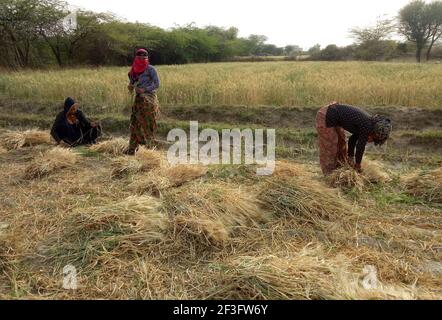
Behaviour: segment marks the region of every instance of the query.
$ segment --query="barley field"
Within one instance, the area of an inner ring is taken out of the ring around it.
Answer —
[[[267,62],[263,63],[224,63],[171,66],[159,66],[158,69],[162,84],[158,94],[162,105],[224,105],[317,107],[332,101],[364,106],[397,106],[431,108],[442,108],[442,64],[430,64],[348,62]],[[10,99],[35,103],[59,104],[67,96],[73,96],[83,103],[116,110],[129,104],[131,99],[126,90],[128,68],[103,68],[97,69],[85,68],[72,70],[50,71],[1,72],[0,77],[0,96],[4,99]]]

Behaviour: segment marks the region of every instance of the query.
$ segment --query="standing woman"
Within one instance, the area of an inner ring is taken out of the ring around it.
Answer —
[[[131,116],[130,125],[130,140],[129,147],[127,151],[127,155],[133,155],[140,144],[150,146],[154,143],[157,127],[157,120],[159,113],[158,101],[156,91],[159,88],[160,82],[158,75],[154,67],[149,64],[148,53],[145,49],[138,49],[132,67],[128,75],[130,82],[128,88],[131,92],[135,91],[136,94]]]

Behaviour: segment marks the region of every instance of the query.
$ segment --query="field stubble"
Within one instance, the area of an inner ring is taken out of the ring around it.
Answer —
[[[408,194],[404,186],[410,183],[399,180],[400,170],[390,169],[391,179],[362,179],[365,188],[330,188],[320,175],[317,167],[305,162],[279,161],[273,177],[257,177],[245,166],[213,166],[206,168],[195,166],[168,167],[161,150],[144,150],[132,160],[139,162],[138,170],[115,177],[113,157],[120,152],[121,141],[117,139],[102,146],[74,151],[76,160],[63,167],[50,166],[58,156],[63,164],[65,156],[48,145],[26,146],[8,150],[0,156],[2,203],[0,214],[0,261],[1,275],[0,298],[47,298],[80,299],[84,298],[177,299],[227,298],[242,299],[440,299],[441,219],[438,203],[424,194],[408,195],[416,202],[405,202],[392,197],[398,193]],[[77,268],[79,288],[73,292],[61,289],[63,266],[71,264]],[[363,288],[366,266],[375,266],[379,283],[376,289]],[[26,167],[37,165],[46,169],[43,174],[27,175]],[[382,210],[380,197],[388,202],[388,210]],[[45,158],[51,151],[54,157]],[[417,169],[407,168],[410,173]]]

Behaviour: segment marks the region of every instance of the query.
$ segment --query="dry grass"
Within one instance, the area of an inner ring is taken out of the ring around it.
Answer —
[[[229,233],[225,225],[220,220],[212,219],[208,217],[192,215],[178,215],[173,220],[174,228],[176,236],[187,238],[187,242],[199,242],[208,247],[221,247],[227,244],[230,238]]]
[[[113,139],[106,141],[101,142],[97,144],[90,146],[90,150],[94,152],[102,153],[117,156],[123,155],[124,153],[128,148],[128,142],[126,139],[120,138],[113,138]]]
[[[29,165],[25,169],[24,175],[26,179],[30,179],[39,178],[45,176],[61,169],[71,167],[77,162],[79,158],[78,154],[77,154],[70,149],[55,147],[48,151],[35,157]]]
[[[158,168],[162,165],[164,161],[161,152],[140,147],[135,156],[122,156],[112,160],[112,167],[111,176],[115,178],[121,178],[131,174],[135,174],[139,172],[146,172]]]
[[[380,282],[374,289],[365,289],[362,284],[363,272],[356,273],[350,270],[351,259],[343,255],[330,256],[320,247],[308,247],[298,249],[294,248],[282,256],[274,254],[263,254],[259,256],[236,256],[228,259],[223,266],[224,271],[219,276],[218,285],[214,290],[214,297],[224,299],[260,299],[273,300],[290,299],[384,299],[416,299],[418,291],[411,286],[399,285],[384,285]]]
[[[362,192],[368,182],[364,178],[362,174],[360,174],[350,166],[346,166],[338,169],[334,171],[326,177],[327,182],[334,188],[340,188],[344,190],[355,189],[360,192]]]
[[[336,190],[327,187],[318,182],[305,177],[280,179],[282,178],[271,179],[262,189],[260,197],[264,202],[266,207],[274,212],[278,217],[288,217],[303,222],[319,224],[323,221],[344,221],[346,217],[350,216],[353,211],[352,206],[347,203]]]
[[[136,158],[128,156],[122,156],[111,160],[113,161],[112,162],[112,167],[111,176],[115,178],[121,178],[126,176],[130,174],[134,174],[139,172],[141,171],[143,167],[141,163]]]
[[[261,203],[254,194],[240,188],[234,188],[226,184],[221,183],[209,184],[195,183],[184,188],[172,190],[164,195],[164,199],[166,207],[169,213],[174,216],[182,215],[195,216],[203,219],[208,218],[222,223],[230,234],[234,234],[237,229],[253,226],[258,228],[261,223],[265,223],[271,220],[270,214],[260,207]]]
[[[363,169],[362,173],[359,173],[349,166],[345,166],[340,168],[336,170],[326,178],[329,184],[333,187],[338,187],[344,190],[354,189],[361,192],[370,184],[383,184],[391,181],[390,175],[384,170],[379,162],[365,160],[362,169]]]
[[[413,173],[407,176],[402,179],[405,186],[406,191],[410,194],[414,196],[422,197],[427,201],[437,203],[442,203],[442,167],[432,171],[421,171]]]
[[[0,147],[0,155],[5,154],[9,151],[8,150],[1,146]]]
[[[0,143],[6,148],[10,150],[15,149],[19,149],[23,147],[39,145],[46,144],[51,144],[51,137],[49,132],[34,129],[30,130],[22,131],[11,131],[4,133],[0,136]]]
[[[308,175],[310,172],[308,168],[304,165],[297,163],[286,161],[277,161],[273,175],[275,177],[283,178],[288,177],[286,178],[293,177],[298,177]]]
[[[386,183],[391,181],[392,179],[390,175],[386,170],[385,168],[385,164],[383,164],[377,161],[365,160],[362,166],[364,179],[371,183],[376,183],[381,184]]]
[[[141,169],[145,171],[151,170],[155,168],[157,168],[164,164],[165,160],[164,159],[164,155],[160,151],[153,149],[147,149],[147,148],[143,146],[138,149],[138,150],[135,155],[135,159],[138,160],[141,165]]]
[[[165,177],[167,177],[172,187],[178,187],[186,183],[197,179],[207,174],[207,167],[202,166],[190,165],[178,165],[166,169],[164,172]]]
[[[186,183],[193,181],[206,175],[207,171],[207,167],[196,165],[176,165],[178,166],[166,167],[161,167],[149,172],[141,177],[139,177],[129,186],[138,193],[146,193],[158,196],[164,191],[170,188],[179,187]]]
[[[106,241],[117,240],[126,242],[129,241],[136,245],[142,245],[148,243],[154,243],[164,240],[169,223],[168,218],[161,210],[161,204],[157,199],[147,196],[132,196],[116,203],[94,208],[75,217],[77,226],[81,226],[82,230],[96,230],[102,232],[107,229],[116,234],[106,238]],[[118,230],[113,229],[117,227],[126,231],[122,234],[118,234]]]
[[[46,260],[52,261],[60,259],[70,259],[64,263],[81,260],[85,262],[84,268],[91,268],[110,258],[141,253],[152,245],[158,244],[166,239],[169,222],[167,215],[161,209],[161,202],[154,198],[146,196],[131,196],[122,201],[90,208],[71,215],[62,231],[62,239],[59,235],[47,239],[44,245],[40,245],[40,254],[44,256]]]
[[[15,152],[24,155],[0,163],[0,298],[59,299],[382,299],[440,299],[440,244],[442,239],[440,209],[405,203],[391,205],[381,212],[376,201],[361,201],[356,204],[349,203],[351,197],[323,184],[317,168],[287,161],[277,165],[274,177],[256,177],[250,185],[243,185],[240,179],[222,183],[213,176],[204,180],[205,168],[197,166],[168,167],[154,149],[143,153],[145,170],[140,156],[121,158],[133,160],[136,174],[126,179],[111,179],[108,174],[114,168],[113,157],[80,157],[75,167],[49,179],[17,180],[28,164],[22,160],[36,154],[34,162],[47,154],[38,155],[36,147]],[[71,291],[61,289],[62,269],[67,264],[73,264],[78,270],[79,290]],[[361,285],[365,275],[363,271],[368,264],[377,269],[378,285],[377,289],[366,289]],[[133,196],[134,190],[156,194]],[[250,170],[238,171],[238,175],[250,175]],[[23,192],[24,186],[31,194]]]

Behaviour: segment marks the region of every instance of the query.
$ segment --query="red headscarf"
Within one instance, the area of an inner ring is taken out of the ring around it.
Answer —
[[[146,70],[149,65],[149,62],[147,54],[148,54],[146,50],[144,49],[140,49],[136,51],[136,55],[132,65],[132,67],[129,73],[129,76],[132,80],[137,81],[140,74],[141,74]]]

